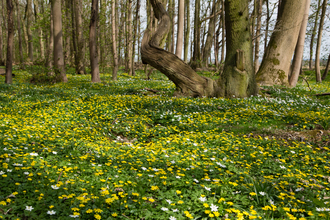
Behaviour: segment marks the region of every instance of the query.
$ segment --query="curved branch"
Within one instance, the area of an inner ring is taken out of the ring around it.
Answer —
[[[141,53],[142,61],[152,66],[167,76],[176,86],[176,91],[174,95],[178,96],[182,96],[203,97],[201,96],[214,97],[219,95],[219,88],[215,81],[209,78],[198,75],[193,69],[174,54],[167,51],[159,47],[160,43],[166,36],[170,27],[170,19],[167,12],[161,3],[157,0],[150,0],[156,17],[159,21],[158,27],[154,34],[151,37],[151,32],[148,28],[144,33],[141,48]]]

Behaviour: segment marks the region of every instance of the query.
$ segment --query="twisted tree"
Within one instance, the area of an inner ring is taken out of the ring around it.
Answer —
[[[253,71],[252,46],[249,26],[248,11],[248,0],[226,0],[226,30],[227,42],[226,57],[224,71],[218,80],[214,80],[210,78],[198,75],[192,68],[174,54],[160,48],[160,44],[165,37],[171,26],[170,24],[171,20],[167,12],[159,0],[149,0],[152,5],[155,16],[159,22],[157,30],[151,35],[151,31],[147,29],[144,34],[141,47],[141,55],[143,63],[151,65],[167,76],[176,86],[175,96],[208,97],[245,97],[257,94],[257,87]]]

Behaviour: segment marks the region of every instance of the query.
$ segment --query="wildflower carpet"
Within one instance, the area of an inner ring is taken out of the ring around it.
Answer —
[[[29,72],[15,71],[16,76],[13,85],[0,84],[0,219],[213,219],[330,219],[330,154],[329,143],[330,103],[328,97],[315,97],[315,93],[330,92],[330,81],[319,84],[311,83],[312,93],[302,81],[296,89],[272,88],[263,88],[259,96],[243,99],[205,98],[172,98],[174,85],[160,74],[154,75],[152,81],[145,81],[140,71],[134,78],[121,73],[117,82],[110,82],[110,75],[102,75],[103,83],[95,84],[90,83],[90,76],[68,75],[69,84],[28,84]],[[301,135],[309,132],[315,135]]]

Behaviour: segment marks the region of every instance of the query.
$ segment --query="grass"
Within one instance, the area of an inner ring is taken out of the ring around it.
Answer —
[[[314,90],[310,91],[304,81],[293,89],[274,87],[263,88],[259,96],[242,99],[204,98],[173,98],[174,85],[159,73],[155,73],[150,81],[144,80],[143,72],[137,71],[137,76],[131,77],[121,71],[117,82],[111,82],[109,74],[101,74],[103,83],[91,84],[89,76],[68,75],[69,82],[65,84],[30,84],[31,73],[41,71],[32,67],[25,71],[14,71],[16,76],[12,85],[0,84],[0,218],[7,219],[211,219],[330,219],[330,159],[329,139],[330,106],[329,97],[315,97],[315,93],[330,92],[329,80],[319,84],[314,83],[311,74],[308,82]],[[161,91],[155,94],[145,88]]]

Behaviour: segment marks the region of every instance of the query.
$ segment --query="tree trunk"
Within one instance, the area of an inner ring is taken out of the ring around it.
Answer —
[[[24,64],[23,50],[22,43],[22,37],[20,23],[20,16],[19,5],[18,0],[16,0],[17,10],[17,23],[18,35],[19,49],[20,63],[20,67],[21,69],[25,69]],[[0,43],[1,45],[1,41]]]
[[[99,69],[98,59],[97,46],[97,41],[96,30],[98,18],[98,0],[92,0],[91,13],[90,27],[89,40],[90,57],[91,71],[91,81],[94,82],[101,82],[100,78]]]
[[[225,32],[226,34],[225,30],[226,26],[225,21],[225,0],[221,0],[222,2],[222,10],[221,14],[222,24],[222,41],[221,54],[221,58],[220,62],[221,64],[224,62],[225,56],[225,52],[224,54],[226,42],[225,39]]]
[[[184,60],[187,64],[188,60],[188,49],[189,45],[190,31],[190,0],[184,0],[186,1],[186,6],[185,8],[186,12],[185,29],[184,46]]]
[[[306,30],[308,22],[308,18],[310,6],[310,0],[306,0],[305,5],[305,9],[304,16],[300,29],[299,37],[298,39],[297,46],[296,46],[293,60],[292,65],[292,72],[289,81],[289,83],[291,87],[295,87],[297,83],[300,72],[301,67],[302,63],[304,47]]]
[[[53,14],[53,19],[54,25],[53,23],[54,45],[54,62],[55,74],[59,76],[59,77],[62,82],[66,82],[68,81],[66,75],[64,63],[63,48],[63,46],[62,41],[63,43],[62,34],[62,19],[61,4],[61,0],[53,0],[52,2],[53,10],[52,8]]]
[[[182,56],[183,41],[184,25],[184,11],[185,13],[184,6],[184,1],[186,0],[178,0],[179,7],[178,8],[178,22],[177,39],[176,50],[176,54],[181,60]]]
[[[175,25],[171,23],[173,22],[170,23],[171,26],[169,32],[167,36],[167,50],[171,52],[172,44],[173,43],[172,40],[173,25]],[[172,5],[172,3],[173,5],[172,0],[168,0],[168,10],[170,19],[172,19],[173,15]]]
[[[134,29],[133,34],[134,32],[133,41],[133,49],[131,61],[132,63],[132,75],[135,75],[135,70],[134,66],[135,68],[134,62],[135,64],[135,53],[136,55],[135,51],[136,41],[138,39],[137,34],[138,34],[137,31],[138,24],[140,19],[139,15],[140,5],[140,0],[137,0],[136,7],[135,17],[134,22]]]
[[[315,66],[316,82],[322,82],[321,76],[320,65],[320,59],[321,45],[323,29],[324,22],[326,11],[327,4],[327,0],[324,0],[322,6],[321,19],[320,19],[318,35],[317,44],[316,53],[315,62]]]
[[[262,8],[262,4],[263,0],[258,0],[257,3],[257,22],[256,27],[255,44],[254,62],[254,71],[256,74],[259,68],[259,62],[260,40],[261,24]]]
[[[84,62],[84,41],[83,39],[81,27],[82,27],[82,19],[81,14],[82,8],[82,4],[81,0],[74,0],[75,2],[75,17],[76,23],[75,21],[76,26],[77,46],[77,51],[76,56],[77,54],[76,67],[76,73],[79,74],[86,74]]]
[[[231,48],[227,47],[227,56],[225,69],[232,72],[228,75],[225,70],[223,76],[217,83],[212,79],[198,75],[195,71],[175,55],[159,47],[161,39],[166,35],[170,27],[170,18],[163,6],[158,0],[150,0],[153,7],[156,18],[160,21],[156,31],[151,37],[149,28],[146,30],[142,41],[141,52],[143,62],[149,64],[157,69],[167,76],[176,86],[176,92],[173,94],[177,96],[208,97],[215,97],[224,96],[233,97],[234,94],[237,97],[244,97],[257,94],[252,65],[252,51],[250,33],[248,28],[249,26],[247,19],[248,15],[248,11],[244,10],[248,5],[248,0],[243,3],[239,0],[227,2],[226,7],[226,13],[228,18],[227,25],[227,34],[228,44]],[[236,64],[241,62],[235,59],[236,49],[242,49],[240,60],[242,58],[248,61],[243,63],[245,67]],[[239,11],[243,11],[242,15],[237,16]]]
[[[127,35],[126,44],[126,49],[127,55],[126,60],[126,64],[128,75],[132,75],[132,61],[131,63],[132,55],[132,23],[132,12],[131,14],[132,8],[131,10],[132,4],[132,0],[128,0],[127,3],[127,12],[126,17],[127,15],[126,24],[127,29],[126,31]]]
[[[70,64],[71,59],[70,50],[71,44],[70,37],[71,33],[70,32],[71,26],[70,26],[72,22],[70,12],[71,4],[70,0],[66,0],[68,1],[65,1],[65,15],[66,19],[65,26],[67,30],[65,32],[65,52],[64,54],[65,64]]]
[[[201,62],[200,43],[200,4],[200,0],[195,0],[195,9],[194,28],[194,46],[193,55],[190,66],[195,70],[201,67]]]
[[[8,21],[7,44],[7,51],[6,66],[6,70],[5,83],[8,84],[12,84],[12,72],[13,52],[13,45],[14,31],[13,12],[13,5],[12,0],[6,0],[7,6],[7,16]]]
[[[270,18],[269,4],[269,0],[265,0],[266,2],[266,12],[267,10],[266,14],[267,12],[266,25],[265,35],[264,42],[264,48],[267,48],[268,35],[269,27],[269,23],[271,16]]]
[[[40,25],[38,28],[38,34],[40,49],[39,47],[40,59],[43,60],[45,55],[44,54],[44,48],[43,37],[43,33],[41,27]],[[40,19],[39,16],[39,5],[38,0],[33,0],[34,6],[35,15],[35,19],[36,21]]]
[[[271,86],[276,84],[281,85],[288,85],[288,75],[290,71],[291,60],[296,46],[300,28],[305,9],[305,5],[301,4],[301,0],[282,0],[281,3],[280,13],[281,15],[277,21],[275,26],[275,30],[272,35],[270,39],[269,44],[265,51],[263,60],[261,64],[260,68],[257,74],[257,82],[263,85]]]
[[[214,16],[209,20],[207,37],[206,40],[205,45],[203,49],[203,65],[207,64],[207,59],[210,57],[212,45],[214,37],[215,28],[215,24],[217,21],[216,13],[219,9],[219,5],[217,0],[217,2],[213,1],[213,5],[211,14]]]
[[[48,51],[47,53],[45,65],[50,69],[53,67],[52,58],[53,58],[54,40],[54,26],[53,11],[53,7],[50,2],[51,11],[50,14],[50,33],[49,38]]]
[[[2,19],[0,15],[0,66],[3,66],[4,64],[3,49],[3,41],[2,26]]]
[[[314,43],[315,36],[316,34],[318,21],[320,9],[321,9],[321,0],[318,0],[318,3],[316,12],[314,25],[313,30],[311,35],[310,50],[309,68],[309,70],[312,70],[313,63],[313,59]]]
[[[325,70],[322,76],[322,80],[325,80],[327,76],[329,70],[330,64],[330,54],[329,54],[326,66]]]
[[[75,13],[73,13],[75,9],[74,2],[74,0],[70,0],[71,17],[71,23],[72,41],[73,53],[74,57],[74,61],[75,69],[77,69],[78,59],[77,54],[78,52],[76,39],[77,39],[76,35],[75,26]]]
[[[115,19],[116,12],[115,8],[116,4],[116,0],[113,0],[111,4],[112,11],[111,15],[112,25],[112,43],[113,61],[113,65],[112,80],[116,81],[117,80],[118,62],[117,50],[116,31],[116,17]]]
[[[32,27],[32,4],[31,0],[27,0],[27,7],[26,12],[27,26],[28,44],[28,50],[29,58],[30,62],[33,62],[33,44]]]

